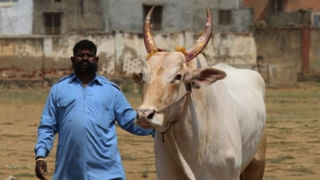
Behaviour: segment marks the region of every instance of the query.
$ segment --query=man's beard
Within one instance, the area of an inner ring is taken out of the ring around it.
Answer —
[[[89,65],[88,66],[84,68],[83,65],[84,62],[80,62],[78,63],[72,63],[72,67],[74,71],[76,74],[81,73],[95,74],[97,71],[98,67],[97,63],[95,63],[85,62]]]

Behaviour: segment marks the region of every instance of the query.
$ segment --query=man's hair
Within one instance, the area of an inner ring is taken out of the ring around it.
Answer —
[[[82,40],[76,43],[73,49],[73,54],[75,55],[78,50],[89,50],[94,52],[95,55],[97,51],[97,47],[96,46],[92,41],[85,39],[86,40]]]

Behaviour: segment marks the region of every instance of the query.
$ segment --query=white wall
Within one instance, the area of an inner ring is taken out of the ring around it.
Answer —
[[[109,34],[99,35],[91,35],[85,36],[73,35],[62,38],[57,41],[50,38],[46,40],[45,53],[45,57],[52,59],[58,63],[62,59],[72,56],[72,48],[75,42],[81,39],[87,38],[95,42],[98,47],[98,53],[100,57],[100,71],[105,74],[115,74],[120,73],[124,75],[130,75],[131,73],[140,71],[141,65],[145,59],[147,54],[145,49],[143,40],[141,36],[137,34],[123,33],[118,32],[113,35]],[[203,52],[209,64],[215,64],[221,62],[241,67],[252,67],[256,65],[257,50],[254,38],[252,34],[219,33],[215,33]],[[186,32],[182,33],[176,33],[154,34],[154,38],[158,48],[164,49],[170,51],[174,51],[176,47],[180,47],[191,48],[200,34],[195,34],[191,32]],[[57,42],[52,46],[51,40]]]
[[[32,28],[33,6],[33,0],[9,0],[6,2],[0,2],[0,34],[11,35],[23,35],[21,34],[31,35],[32,33]]]
[[[72,56],[72,48],[77,41],[84,39],[89,39],[96,43],[98,48],[99,62],[99,73],[108,76],[129,76],[134,72],[140,72],[147,55],[144,45],[142,34],[134,34],[117,32],[113,34],[89,34],[77,35],[79,34],[50,37],[48,36],[0,36],[0,68],[2,71],[0,74],[0,79],[14,79],[29,78],[37,79],[45,77],[49,79],[52,78],[57,78],[69,73],[71,69],[70,57]],[[203,53],[210,65],[222,62],[241,67],[251,68],[255,66],[257,52],[254,37],[250,34],[225,34],[215,33],[213,38],[209,42]],[[200,34],[195,34],[191,32],[183,32],[185,33],[155,34],[154,38],[159,48],[174,51],[176,47],[180,47],[191,48]]]

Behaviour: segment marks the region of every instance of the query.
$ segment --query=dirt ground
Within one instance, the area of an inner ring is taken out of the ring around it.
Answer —
[[[299,83],[297,88],[287,89],[267,89],[266,99],[268,115],[267,124],[268,137],[267,160],[264,180],[320,180],[320,83],[310,82],[307,83]],[[36,179],[34,175],[34,154],[33,150],[36,140],[36,132],[43,105],[45,101],[48,89],[29,89],[24,90],[16,89],[0,89],[0,180],[2,180],[11,175],[19,179]],[[153,180],[156,176],[156,171],[154,165],[154,160],[153,139],[150,137],[142,137],[134,136],[122,130],[118,129],[119,141],[119,145],[128,180],[139,180],[144,179]],[[49,179],[51,179],[54,168],[55,146],[48,158]],[[137,94],[133,94],[127,93],[129,100],[135,107],[140,103],[140,99]]]

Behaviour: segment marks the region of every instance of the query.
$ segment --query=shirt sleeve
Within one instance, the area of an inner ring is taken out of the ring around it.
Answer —
[[[54,141],[54,137],[57,131],[56,111],[56,107],[54,97],[55,92],[54,87],[51,89],[41,117],[41,121],[39,126],[38,129],[38,134],[37,143],[34,149],[36,157],[45,157],[48,155],[52,148]]]
[[[131,106],[128,102],[124,95],[119,91],[118,91],[115,97],[115,110],[114,108],[115,113],[115,117],[120,127],[125,130],[133,134],[138,135],[151,135],[155,132],[154,131],[153,129],[145,129],[135,125],[134,121],[136,117],[136,112]]]

